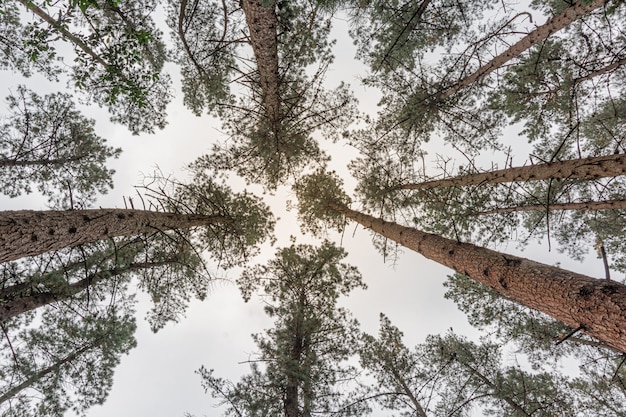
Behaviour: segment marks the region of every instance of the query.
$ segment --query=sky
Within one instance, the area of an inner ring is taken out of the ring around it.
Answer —
[[[205,301],[192,301],[185,317],[180,323],[168,325],[157,333],[152,333],[143,317],[150,305],[149,298],[139,295],[138,346],[123,358],[116,372],[114,385],[105,404],[91,409],[87,416],[181,417],[186,412],[199,416],[220,416],[221,412],[201,387],[199,377],[194,373],[201,365],[215,369],[215,375],[235,381],[250,370],[245,362],[256,349],[250,334],[261,332],[272,324],[256,298],[245,304],[234,284],[238,269],[225,272],[224,279],[216,282]],[[422,342],[427,335],[442,333],[451,328],[461,334],[476,337],[478,333],[468,325],[464,316],[451,301],[444,299],[443,283],[451,271],[408,251],[404,252],[395,264],[386,261],[371,245],[368,231],[350,224],[343,234],[329,233],[328,238],[342,245],[349,254],[345,261],[358,267],[369,289],[355,290],[348,299],[342,299],[342,305],[348,307],[361,324],[361,329],[371,334],[377,334],[379,313],[384,312],[404,333],[407,347]],[[163,172],[185,180],[184,166],[209,150],[212,144],[224,139],[217,120],[208,116],[196,117],[183,106],[177,67],[168,63],[168,70],[175,82],[175,98],[168,108],[168,126],[154,135],[132,136],[124,127],[111,124],[105,109],[89,106],[78,106],[85,115],[96,120],[96,132],[107,139],[110,145],[124,149],[119,159],[109,164],[115,171],[115,188],[96,202],[100,207],[124,207],[124,197],[136,195],[133,186],[140,183],[143,174],[149,174],[158,167]],[[340,81],[349,81],[362,109],[374,115],[380,94],[359,84],[359,76],[366,74],[363,65],[353,59],[354,48],[347,34],[348,22],[339,18],[334,23],[333,35],[337,40],[334,63],[327,74],[327,83],[333,87]],[[312,237],[301,235],[295,212],[286,210],[284,202],[295,198],[288,189],[279,189],[274,196],[264,195],[279,221],[276,229],[277,243],[272,247],[266,244],[256,262],[262,264],[276,253],[276,249],[290,244],[289,236],[297,236],[297,243],[313,242]],[[573,262],[553,251],[549,253],[544,242],[528,246],[523,256],[550,264],[561,262],[561,266],[594,276],[603,276],[602,262],[592,256],[583,264]],[[333,158],[331,165],[345,181],[348,189],[354,185],[346,168],[347,163],[358,154],[345,143],[320,142]],[[1,198],[2,209],[45,209],[44,201],[33,195],[15,199]],[[36,76],[25,82],[42,94],[65,88],[63,84],[53,86]],[[511,145],[517,149],[514,161],[521,165],[526,158],[525,141],[512,135]],[[3,97],[10,86],[20,82],[19,78],[3,72],[1,82]],[[451,151],[438,143],[430,143],[428,159]],[[519,250],[512,244],[500,250],[519,255]],[[245,184],[234,178],[230,183],[239,191]],[[252,191],[260,191],[255,187],[247,187]]]

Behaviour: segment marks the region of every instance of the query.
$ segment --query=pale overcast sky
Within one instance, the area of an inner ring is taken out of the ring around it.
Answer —
[[[91,417],[128,416],[139,417],[181,417],[186,411],[199,416],[220,416],[221,410],[213,408],[211,397],[202,391],[199,377],[193,373],[202,365],[215,370],[217,376],[236,380],[248,371],[248,365],[239,363],[246,361],[255,348],[250,335],[270,327],[271,323],[254,297],[248,305],[243,302],[236,287],[224,281],[216,283],[211,293],[204,302],[193,301],[184,320],[177,324],[170,324],[156,334],[152,333],[143,318],[150,302],[140,296],[139,312],[138,347],[124,357],[116,372],[115,384],[105,405],[95,407],[87,414]],[[343,236],[328,236],[341,244],[349,251],[347,262],[358,267],[369,287],[368,291],[355,291],[343,304],[351,309],[365,331],[377,334],[379,313],[384,312],[405,334],[407,346],[421,343],[426,335],[444,332],[451,327],[461,334],[476,335],[453,303],[443,298],[444,289],[442,285],[450,271],[414,253],[405,252],[395,266],[383,263],[383,258],[372,248],[368,231],[350,226]],[[165,173],[172,173],[182,179],[184,166],[209,150],[212,143],[223,138],[219,132],[219,122],[207,116],[199,118],[183,107],[180,88],[176,87],[176,97],[168,109],[169,125],[157,134],[134,137],[123,127],[110,124],[105,109],[80,106],[84,114],[97,120],[96,132],[107,139],[110,145],[124,148],[120,159],[110,164],[116,170],[114,190],[97,202],[102,207],[123,207],[123,196],[134,195],[133,185],[139,184],[141,173],[151,173],[157,165]],[[335,63],[328,73],[328,81],[332,87],[342,80],[351,84],[363,110],[375,113],[378,94],[374,91],[367,91],[358,83],[358,75],[365,72],[361,65],[352,59],[354,52],[345,21],[336,20],[334,34],[338,39]],[[266,246],[257,261],[261,263],[274,256],[276,248],[288,245],[290,235],[297,236],[298,243],[310,242],[311,238],[301,235],[293,212],[285,212],[285,200],[294,198],[288,190],[282,189],[274,196],[266,196],[276,216],[281,218],[276,230],[278,241],[274,247]],[[545,245],[535,245],[528,248],[523,256],[552,264],[561,261],[561,266],[600,277],[602,269],[601,261],[592,257],[583,265],[571,262],[554,252],[548,253]],[[322,142],[333,157],[332,167],[340,173],[349,187],[352,183],[345,166],[356,153],[344,143],[333,144]],[[2,209],[45,209],[41,201],[31,196],[12,200],[2,199]],[[63,84],[51,86],[35,77],[25,82],[37,89],[40,94],[65,89]],[[18,84],[19,79],[3,72],[2,83]],[[437,152],[448,152],[437,144],[430,144],[431,151],[429,156],[432,160]],[[178,80],[178,70],[171,64],[169,68],[174,80]],[[522,152],[514,160],[520,164],[526,159]],[[519,254],[513,244],[503,250]],[[237,270],[227,272],[233,280],[237,277]],[[234,181],[241,188],[242,181]],[[511,138],[521,143],[523,139]]]

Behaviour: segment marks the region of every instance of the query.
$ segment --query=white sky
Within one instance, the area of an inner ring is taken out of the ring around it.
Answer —
[[[271,323],[255,299],[245,305],[234,285],[219,281],[204,302],[193,301],[182,323],[171,324],[156,334],[151,332],[142,317],[150,304],[147,299],[140,299],[139,327],[137,333],[138,347],[125,356],[116,372],[115,384],[105,405],[95,407],[87,414],[91,417],[128,416],[139,417],[180,417],[187,411],[199,416],[221,416],[220,410],[213,408],[211,397],[202,391],[199,377],[193,373],[202,365],[216,370],[216,376],[237,380],[248,371],[248,364],[238,364],[246,360],[255,348],[250,335],[270,327]],[[382,257],[372,248],[367,230],[350,226],[343,236],[328,236],[340,243],[350,252],[346,262],[358,266],[369,287],[368,291],[355,291],[344,303],[360,321],[363,330],[377,334],[379,312],[384,312],[405,334],[405,342],[410,346],[423,341],[426,335],[441,333],[452,327],[456,332],[467,335],[475,334],[454,304],[443,298],[445,277],[452,272],[414,253],[405,252],[395,267],[384,263]],[[103,207],[123,207],[123,196],[134,196],[133,186],[139,183],[142,173],[151,173],[157,164],[164,173],[173,173],[182,179],[181,168],[209,150],[212,143],[223,138],[218,129],[219,123],[207,116],[199,118],[183,107],[180,89],[176,84],[176,97],[168,109],[169,125],[157,134],[134,137],[123,127],[110,124],[105,110],[94,107],[81,107],[85,115],[97,120],[96,133],[108,139],[110,145],[124,148],[120,159],[110,164],[116,170],[115,189],[97,203]],[[344,21],[336,20],[335,35],[338,39],[335,62],[328,74],[329,85],[335,85],[341,80],[349,82],[360,101],[361,108],[374,114],[379,95],[374,91],[367,91],[358,83],[358,74],[365,74],[362,65],[352,59],[354,50]],[[306,243],[311,239],[301,235],[293,212],[285,212],[285,199],[293,199],[288,190],[281,190],[274,196],[266,199],[280,219],[277,228],[278,244],[273,248],[266,246],[257,262],[262,263],[273,256],[277,247],[289,245],[289,235],[298,236],[298,243]],[[523,256],[552,264],[561,261],[563,267],[602,277],[602,262],[592,257],[583,265],[573,263],[553,251],[549,254],[545,245],[535,245],[528,248]],[[349,186],[351,182],[345,166],[356,153],[343,143],[331,144],[322,142],[333,157],[332,167],[340,173]],[[45,209],[40,199],[30,197],[1,200],[3,209]],[[41,94],[64,89],[64,84],[51,86],[35,77],[27,82]],[[15,85],[19,80],[3,72],[0,83]],[[432,144],[431,159],[437,152],[446,153],[445,149]],[[178,71],[173,65],[168,68],[174,79],[178,80]],[[526,158],[525,154],[516,154],[515,161],[520,165]],[[234,270],[228,273],[233,280],[238,276]],[[512,244],[507,250],[511,253],[518,253]],[[523,145],[524,139],[511,137]]]

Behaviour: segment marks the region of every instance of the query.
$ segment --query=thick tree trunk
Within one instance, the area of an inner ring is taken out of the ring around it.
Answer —
[[[270,124],[275,132],[278,131],[280,100],[279,87],[280,83],[279,76],[277,29],[278,25],[274,2],[267,6],[263,6],[260,0],[242,0],[242,5],[249,31],[251,44],[255,57],[259,74],[261,87],[263,94],[263,103],[267,112]]]
[[[426,190],[436,188],[459,186],[478,185],[511,182],[524,182],[551,179],[593,179],[626,175],[626,154],[612,155],[586,158],[517,167],[448,178],[417,183],[398,185],[392,189],[397,190]]]
[[[626,200],[606,200],[604,201],[592,201],[568,203],[542,204],[524,205],[508,207],[503,207],[476,213],[474,215],[484,215],[515,212],[536,211],[580,210],[626,210]]]
[[[459,242],[386,221],[352,210],[345,206],[329,202],[328,207],[342,214],[379,234],[423,255],[427,258],[450,268],[490,287],[499,293],[516,302],[544,313],[573,328],[581,327],[586,333],[613,348],[626,352],[626,286],[613,281],[596,279],[569,271],[469,244]]]
[[[115,237],[139,235],[148,232],[182,229],[187,229],[192,227],[231,222],[232,220],[222,216],[167,213],[142,210],[116,209],[95,209],[91,210],[41,211],[0,211],[0,262],[6,262],[29,256],[33,256],[48,252]]]
[[[472,74],[459,81],[439,94],[434,96],[439,100],[445,100],[460,90],[468,86],[497,69],[501,67],[510,60],[515,58],[534,45],[547,38],[552,34],[560,30],[582,16],[604,5],[609,0],[593,0],[590,3],[579,1],[559,14],[551,18],[543,25],[535,29],[519,41],[481,67]]]

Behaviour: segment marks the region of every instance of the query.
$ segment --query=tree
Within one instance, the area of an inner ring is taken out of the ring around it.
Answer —
[[[338,297],[346,295],[355,288],[366,288],[356,268],[339,262],[347,253],[326,240],[318,247],[299,245],[278,250],[276,257],[265,266],[248,267],[237,282],[246,301],[260,288],[267,303],[265,310],[268,315],[275,318],[275,326],[264,334],[253,336],[259,349],[258,358],[252,362],[251,372],[235,384],[213,376],[213,371],[202,368],[199,372],[203,379],[203,387],[228,408],[224,415],[281,415],[291,417],[335,413],[348,400],[344,394],[356,370],[345,362],[353,353],[357,323],[344,308],[338,307]],[[354,413],[358,408],[353,407],[349,410]]]
[[[216,184],[204,174],[198,174],[193,184],[187,185],[166,181],[162,184],[149,185],[148,191],[154,199],[155,208],[163,211],[128,209],[99,209],[54,211],[10,211],[0,212],[0,228],[3,234],[0,244],[0,261],[4,262],[60,249],[122,236],[135,236],[156,231],[196,229],[197,244],[206,249],[226,265],[242,262],[255,245],[267,238],[271,233],[274,222],[269,210],[258,198],[246,193],[233,193],[229,188]]]
[[[148,316],[152,330],[157,331],[170,321],[178,321],[185,311],[191,296],[204,300],[213,275],[190,243],[188,234],[156,231],[152,234],[130,239],[110,240],[44,255],[18,263],[2,265],[5,279],[0,282],[0,323],[48,305],[67,304],[88,294],[94,296],[100,287],[107,286],[107,281],[126,282],[136,277],[137,288],[148,293],[154,305]]]
[[[112,188],[112,176],[115,171],[107,169],[105,165],[108,158],[117,158],[122,149],[114,149],[105,145],[105,140],[94,134],[95,121],[84,118],[75,108],[72,96],[60,93],[47,95],[42,98],[24,86],[18,86],[16,95],[11,95],[7,98],[10,114],[0,128],[0,176],[4,185],[2,193],[14,197],[24,192],[28,193],[32,191],[31,184],[36,184],[37,188],[54,207],[65,208],[84,207],[94,200],[97,193],[106,193],[108,188]]]
[[[333,91],[327,91],[322,85],[325,72],[332,61],[329,39],[330,20],[317,5],[307,2],[271,2],[247,1],[240,4],[223,2],[171,1],[169,11],[169,24],[176,36],[180,48],[176,58],[182,67],[185,102],[197,115],[206,109],[212,114],[220,117],[229,141],[212,149],[212,154],[201,157],[196,163],[197,168],[219,171],[231,170],[251,182],[258,182],[272,190],[287,179],[298,175],[306,165],[323,163],[327,158],[311,135],[320,129],[328,138],[337,139],[354,116],[354,100],[344,84]],[[254,56],[248,59],[242,49],[247,44],[251,45]],[[310,67],[318,66],[311,76]]]
[[[103,299],[84,297],[80,304],[74,303],[47,310],[42,316],[38,326],[28,325],[21,327],[14,321],[2,324],[3,336],[0,369],[0,414],[4,417],[28,417],[32,416],[61,417],[70,409],[81,415],[85,415],[89,407],[104,402],[112,385],[113,371],[121,356],[135,346],[134,333],[136,327],[132,314],[132,305],[120,290],[124,284],[118,283],[102,293]]]
[[[491,171],[474,173],[470,172],[465,172],[461,175],[449,178],[431,180],[418,183],[402,184],[393,187],[394,190],[428,190],[433,188],[501,183],[506,182],[520,182],[537,181],[551,179],[595,179],[607,177],[614,177],[626,174],[626,154],[621,154],[604,156],[582,158],[580,159],[533,164],[521,167],[514,167]]]
[[[72,76],[75,86],[84,92],[99,105],[108,107],[113,121],[124,124],[135,134],[142,132],[153,132],[155,127],[163,128],[165,124],[165,108],[171,97],[169,76],[161,74],[165,58],[165,48],[161,38],[161,33],[155,26],[149,14],[156,8],[157,1],[149,0],[120,5],[115,0],[98,0],[76,1],[63,5],[46,1],[41,4],[26,0],[19,0],[26,10],[33,13],[40,22],[28,25],[28,31],[23,29],[15,9],[9,24],[10,31],[19,34],[33,30],[36,35],[4,43],[10,47],[4,55],[10,56],[22,54],[22,50],[28,51],[29,59],[44,67],[56,53],[48,40],[62,38],[74,48],[75,55]],[[19,57],[8,65],[22,71],[29,71],[29,67],[23,64],[24,58]],[[78,31],[76,26],[81,27],[85,32]],[[52,69],[46,72],[58,72]]]
[[[583,331],[609,346],[624,352],[626,345],[622,342],[625,329],[624,310],[626,302],[626,286],[615,282],[608,282],[499,252],[435,235],[370,216],[348,208],[349,199],[342,190],[338,179],[321,173],[306,177],[297,183],[295,189],[299,202],[300,217],[307,228],[316,232],[324,223],[333,226],[342,225],[343,217],[353,220],[376,233],[475,280],[485,284],[514,301],[547,314],[573,328]]]
[[[488,342],[474,343],[451,332],[443,336],[428,336],[425,342],[412,349],[407,348],[402,340],[403,333],[381,313],[379,337],[363,334],[359,351],[361,367],[375,380],[362,395],[361,401],[375,401],[385,410],[423,417],[434,416],[469,415],[472,410],[480,409],[486,414],[500,416],[520,416],[564,414],[578,415],[573,407],[572,395],[568,392],[567,377],[557,372],[552,373],[542,372],[535,373],[526,371],[519,366],[508,366],[503,363],[500,345]]]

